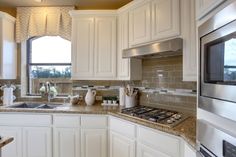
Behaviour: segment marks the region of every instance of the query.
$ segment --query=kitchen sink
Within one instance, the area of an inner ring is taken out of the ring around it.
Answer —
[[[20,104],[13,105],[6,107],[9,108],[22,108],[37,109],[53,109],[57,107],[63,105],[61,104],[45,103],[22,103]]]

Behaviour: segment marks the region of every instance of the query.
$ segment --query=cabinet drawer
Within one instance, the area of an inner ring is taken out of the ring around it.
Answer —
[[[81,127],[86,128],[106,128],[108,124],[108,121],[107,116],[99,116],[94,115],[90,116],[82,116],[81,119]]]
[[[114,117],[110,118],[110,129],[115,132],[120,133],[125,136],[132,138],[135,138],[135,128],[136,128],[134,124],[127,122],[127,121],[116,118],[112,118]]]
[[[54,126],[59,127],[79,127],[80,125],[80,116],[66,115],[54,115],[53,118],[53,122]]]
[[[5,114],[0,114],[0,125],[4,125],[11,126],[9,125],[20,126],[50,126],[52,123],[52,116],[48,115],[28,115],[21,113],[23,114],[7,114],[3,113]]]
[[[139,126],[137,130],[137,138],[138,142],[142,143],[153,148],[154,149],[158,150],[158,151],[169,155],[170,156],[180,157],[180,150],[181,140],[177,137],[158,131],[144,127]]]

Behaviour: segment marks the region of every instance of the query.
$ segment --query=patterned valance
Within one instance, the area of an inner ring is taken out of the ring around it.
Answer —
[[[16,29],[16,42],[19,43],[28,39],[35,36],[60,36],[68,40],[71,40],[71,18],[69,14],[69,11],[74,9],[74,7],[19,7],[17,8]]]

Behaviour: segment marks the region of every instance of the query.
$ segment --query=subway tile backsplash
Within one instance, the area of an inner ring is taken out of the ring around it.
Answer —
[[[85,81],[87,80],[81,81],[73,81],[73,86],[93,85],[96,86],[123,86],[127,84],[132,84],[138,87],[155,88],[162,89],[160,88],[173,90],[174,89],[183,89],[196,90],[197,87],[196,82],[182,82],[183,77],[182,64],[182,56],[176,56],[174,57],[170,57],[150,59],[143,59],[143,64],[142,68],[143,72],[141,81]],[[140,104],[150,106],[157,107],[161,107],[171,109],[179,110],[183,112],[184,111],[193,115],[197,114],[196,113],[196,96],[183,96],[167,94],[161,94],[157,92],[152,93],[142,92],[141,90],[140,94]],[[119,95],[118,90],[112,90],[110,91],[97,91],[97,95],[102,96],[112,96]],[[86,91],[73,91],[70,93],[85,95]],[[18,89],[15,93],[16,96],[20,97],[20,90]],[[20,80],[15,80],[11,83],[15,83],[19,84]],[[0,85],[5,83],[8,81],[0,81]]]

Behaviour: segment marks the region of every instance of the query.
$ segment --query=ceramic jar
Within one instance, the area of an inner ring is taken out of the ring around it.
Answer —
[[[85,97],[85,100],[86,104],[90,106],[94,104],[95,101],[96,91],[91,89],[88,89],[88,91]]]

